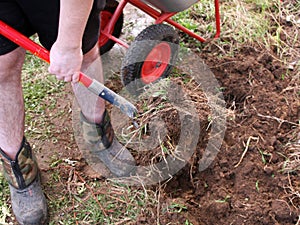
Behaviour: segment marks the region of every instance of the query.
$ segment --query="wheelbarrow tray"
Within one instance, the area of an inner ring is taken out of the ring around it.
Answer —
[[[148,3],[153,6],[159,9],[163,12],[179,12],[183,11],[187,9],[192,5],[198,2],[198,0],[142,0],[143,2]]]

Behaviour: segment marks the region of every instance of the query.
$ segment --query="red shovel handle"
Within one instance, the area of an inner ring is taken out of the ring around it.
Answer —
[[[18,45],[29,51],[34,55],[38,56],[41,59],[49,63],[50,63],[49,52],[49,51],[44,48],[19,32],[14,29],[2,21],[0,19],[0,34],[4,36]],[[87,88],[92,81],[90,78],[83,74],[79,77],[83,77],[83,82],[82,82]]]
[[[6,24],[2,21],[0,19],[0,34],[4,36],[12,41],[18,45],[29,51],[33,54],[37,56],[45,61],[49,63],[50,62],[49,57],[49,53],[47,50],[36,43],[32,41],[22,34]]]

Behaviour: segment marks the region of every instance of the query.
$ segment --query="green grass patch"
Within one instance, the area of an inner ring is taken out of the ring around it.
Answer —
[[[9,195],[9,190],[8,185],[2,173],[2,171],[0,171],[0,208],[0,224],[7,224],[7,219],[11,218],[11,207],[8,203]]]
[[[156,204],[154,194],[154,192],[137,189],[133,189],[125,185],[112,182],[95,180],[83,180],[83,178],[76,180],[76,175],[73,176],[74,180],[64,181],[60,175],[56,174],[48,185],[54,185],[51,189],[55,188],[62,190],[59,192],[51,193],[47,194],[50,199],[49,205],[51,216],[50,224],[112,224],[135,221],[137,217],[142,211],[146,211],[149,206],[151,207]]]
[[[221,49],[224,49],[223,53],[227,55],[233,55],[233,52],[237,50],[241,44],[248,43],[256,43],[260,42],[266,44],[269,42],[270,36],[274,36],[273,32],[274,26],[278,27],[274,22],[271,13],[275,15],[279,13],[279,1],[275,0],[261,0],[263,1],[255,0],[234,0],[232,1],[227,0],[220,2],[221,26],[221,38],[213,42]],[[179,13],[174,16],[174,20],[185,26],[192,31],[197,33],[207,39],[213,38],[215,33],[215,22],[214,1],[204,0],[190,7],[189,9]],[[206,46],[184,34],[182,34],[186,46],[192,44],[192,49],[202,48]]]
[[[25,107],[25,120],[26,128],[25,132],[28,137],[32,137],[37,135],[41,139],[48,139],[51,132],[51,127],[47,127],[46,131],[41,130],[40,128],[46,128],[42,125],[48,120],[51,119],[46,114],[46,110],[52,110],[56,108],[57,99],[59,98],[62,91],[64,87],[65,83],[56,79],[55,76],[51,75],[47,72],[48,64],[42,61],[38,58],[32,54],[28,53],[26,57],[22,72],[23,90],[24,99]]]

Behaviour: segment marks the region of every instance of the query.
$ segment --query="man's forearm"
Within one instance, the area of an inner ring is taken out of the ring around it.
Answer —
[[[58,37],[57,41],[62,44],[67,46],[76,48],[81,47],[82,38],[87,21],[93,5],[93,0],[60,0],[60,13],[59,26]]]

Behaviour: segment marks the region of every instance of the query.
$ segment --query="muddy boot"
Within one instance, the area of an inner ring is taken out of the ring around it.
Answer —
[[[129,151],[123,146],[119,143],[115,137],[113,129],[110,120],[109,115],[106,110],[103,116],[103,121],[99,124],[95,124],[88,122],[81,112],[80,115],[80,120],[82,131],[83,138],[89,150],[89,154],[93,157],[93,161],[97,160],[101,160],[105,166],[109,169],[111,173],[118,177],[126,177],[130,175],[134,171],[135,167],[135,160]],[[95,165],[97,163],[92,163]]]
[[[45,197],[41,188],[38,168],[36,160],[32,152],[32,149],[24,137],[22,145],[16,156],[15,160],[11,160],[3,151],[0,147],[0,155],[4,170],[4,174],[9,184],[11,198],[12,208],[16,218],[19,224],[24,225],[41,225],[46,223],[47,217],[47,205]]]

